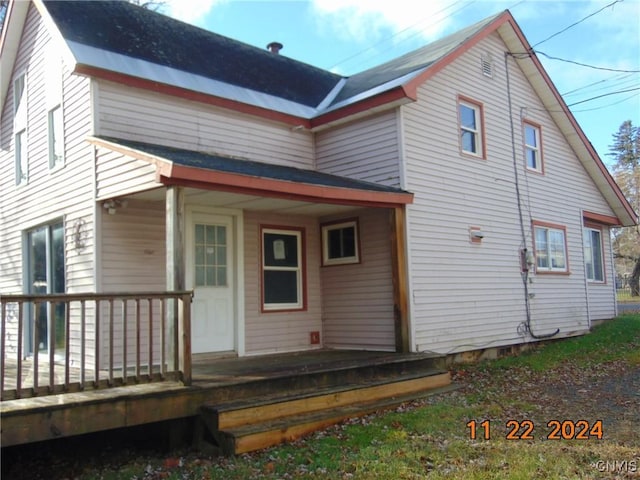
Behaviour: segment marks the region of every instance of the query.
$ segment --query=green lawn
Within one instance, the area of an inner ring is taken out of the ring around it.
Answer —
[[[71,478],[86,479],[313,479],[543,479],[640,478],[640,315],[625,315],[598,327],[587,336],[552,342],[520,356],[456,368],[452,373],[458,390],[342,424],[294,443],[230,459],[210,458],[196,452],[176,452],[168,456],[140,456],[111,466],[75,468]],[[475,424],[475,439],[471,428]]]

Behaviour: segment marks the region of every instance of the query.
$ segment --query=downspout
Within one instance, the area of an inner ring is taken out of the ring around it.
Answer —
[[[510,78],[508,64],[508,57],[512,54],[506,51],[504,59],[505,65],[508,104],[511,134],[512,153],[514,174],[514,180],[522,242],[523,252],[526,258],[528,252],[526,235],[524,223],[524,219],[521,202],[517,157],[515,141],[515,133],[513,117],[512,102],[510,84]],[[531,337],[537,340],[550,338],[558,334],[560,330],[558,327],[553,333],[542,335],[534,334],[531,324],[532,318],[528,282],[529,284],[529,270],[525,269],[521,274],[524,289],[524,301],[526,316],[525,328]]]

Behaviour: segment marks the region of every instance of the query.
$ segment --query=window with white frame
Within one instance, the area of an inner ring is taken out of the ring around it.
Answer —
[[[542,160],[541,137],[540,127],[529,123],[524,123],[524,146],[527,169],[542,172]]]
[[[274,310],[297,310],[305,308],[303,287],[304,283],[303,258],[303,231],[299,229],[279,228],[262,228],[262,268],[263,310],[267,311]]]
[[[14,131],[14,154],[15,160],[14,164],[16,185],[26,184],[28,180],[27,122],[27,91],[26,74],[22,73],[15,77],[13,84],[14,116],[14,121],[13,125]]]
[[[28,163],[27,140],[26,128],[15,134],[14,142],[15,162],[15,177],[16,185],[26,184],[28,180]]]
[[[62,102],[62,64],[61,57],[55,52],[53,44],[51,42],[46,60],[47,79],[46,88],[47,122],[48,126],[48,142],[49,164],[50,169],[58,168],[64,165],[64,124]]]
[[[356,219],[325,224],[321,225],[322,241],[323,265],[342,265],[346,264],[359,263],[359,259],[358,224]]]
[[[16,123],[23,123],[24,121],[21,117],[26,114],[26,74],[22,73],[14,79],[14,115]]]
[[[603,259],[602,236],[602,230],[595,228],[585,227],[583,236],[585,263],[587,279],[593,282],[604,282],[604,266]]]
[[[469,101],[460,99],[458,105],[459,113],[461,148],[463,152],[469,154],[481,157],[484,157],[483,143],[482,118],[482,109],[480,105],[473,103]]]
[[[64,165],[64,134],[62,112],[60,104],[48,112],[48,132],[49,154],[49,165],[51,169]]]
[[[538,273],[553,272],[568,272],[567,252],[566,243],[566,232],[565,227],[544,225],[534,225],[534,232],[535,236],[536,270]]]

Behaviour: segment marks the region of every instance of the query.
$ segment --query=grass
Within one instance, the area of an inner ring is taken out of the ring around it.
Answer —
[[[518,366],[525,366],[537,371],[543,371],[553,368],[566,361],[580,362],[584,365],[588,365],[621,359],[626,359],[635,365],[640,364],[640,315],[621,315],[614,321],[604,323],[594,328],[591,334],[547,343],[541,348],[523,354],[517,357],[508,357],[484,364],[484,367],[492,369],[501,369]]]
[[[111,468],[85,471],[68,478],[113,480],[128,479],[296,479],[432,479],[555,479],[636,478],[640,473],[640,438],[637,434],[638,412],[633,404],[618,411],[627,431],[618,430],[608,423],[605,438],[582,440],[547,440],[541,427],[533,440],[507,440],[504,433],[505,419],[536,419],[537,428],[561,411],[536,395],[545,388],[534,390],[543,379],[554,378],[552,385],[562,386],[565,381],[594,374],[607,381],[613,372],[628,371],[640,365],[640,315],[625,315],[598,327],[589,335],[546,344],[522,356],[491,361],[461,369],[456,375],[467,376],[464,389],[381,414],[350,421],[294,443],[229,459],[210,458],[191,452],[173,453],[176,458],[158,457],[142,457]],[[566,407],[578,417],[584,414],[589,421],[596,419],[589,416],[602,405],[602,398],[589,399],[586,411],[577,398]],[[473,420],[491,419],[491,439],[484,440],[481,429],[474,441],[466,424]]]

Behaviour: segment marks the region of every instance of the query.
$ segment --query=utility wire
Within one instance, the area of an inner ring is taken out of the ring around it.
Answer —
[[[573,27],[581,23],[589,18],[618,3],[623,0],[616,0],[611,3],[594,12],[578,21],[559,31],[546,38],[532,46],[531,49],[533,49],[537,46],[563,33]]]
[[[640,73],[640,70],[634,70],[616,69],[605,67],[601,67],[582,63],[570,60],[557,57],[551,56],[541,51],[535,50],[531,50],[535,53],[543,56],[549,59],[577,65],[598,70],[623,73]],[[524,54],[514,54],[517,55],[526,55]]]
[[[620,104],[625,102],[639,95],[639,93],[635,93],[630,96],[616,102],[602,106],[589,109],[577,110],[573,110],[573,113],[580,113],[594,111],[599,110]]]
[[[615,82],[620,85],[631,82],[636,82],[635,78],[629,78],[634,76],[631,74],[626,74],[624,75],[618,75],[612,78],[607,78],[599,80],[563,93],[561,95],[565,97],[572,95],[574,95],[579,92],[598,85],[609,82]],[[608,87],[601,87],[594,90],[596,90]]]
[[[636,91],[640,90],[640,87],[635,88],[613,92],[606,93],[598,96],[593,97],[583,100],[567,105],[568,107],[572,107],[572,106],[584,103],[601,98],[612,95]]]
[[[381,40],[373,45],[350,56],[336,63],[329,68],[329,71],[340,65],[371,50],[374,50],[379,44],[387,44],[392,39],[406,32],[415,28],[423,22],[428,17],[424,17],[417,22],[399,31],[388,37]],[[453,7],[463,0],[459,0],[453,3],[452,3],[435,13],[433,16],[437,15]],[[475,0],[471,2],[467,2],[461,9],[466,7],[475,2]],[[432,25],[436,25],[445,19],[441,19]]]

